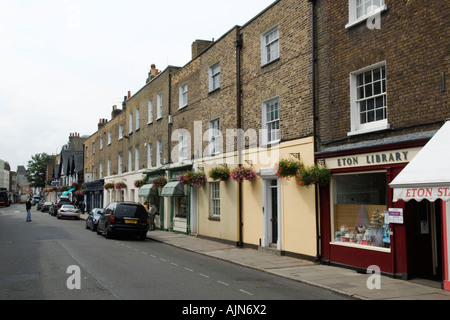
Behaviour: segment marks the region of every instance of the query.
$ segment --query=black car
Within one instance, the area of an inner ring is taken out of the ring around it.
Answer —
[[[41,206],[40,208],[41,212],[49,212],[51,207],[53,206],[53,202],[44,202]]]
[[[127,202],[113,202],[106,207],[100,218],[97,229],[97,234],[104,234],[106,238],[110,238],[113,236],[120,234],[134,236],[139,236],[141,240],[146,240],[146,235],[149,229],[149,216],[145,207],[141,203]]]
[[[104,211],[104,209],[96,208],[89,212],[88,216],[86,220],[86,229],[92,229],[90,230],[95,231],[97,230],[98,222],[101,216]]]
[[[71,204],[70,200],[69,200],[65,198],[61,198],[59,201],[50,207],[49,214],[51,214],[53,216],[57,216],[58,210],[62,205],[67,204]]]

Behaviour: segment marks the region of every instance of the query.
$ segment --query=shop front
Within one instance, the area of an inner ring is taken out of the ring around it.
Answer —
[[[167,229],[165,221],[165,210],[164,199],[161,194],[161,190],[160,190],[152,184],[153,179],[161,176],[165,176],[165,171],[161,169],[156,169],[158,170],[149,171],[145,173],[147,177],[146,178],[147,184],[141,187],[138,192],[138,196],[141,203],[147,202],[153,205],[158,209],[155,215],[155,227],[160,230],[165,230]]]
[[[84,195],[84,199],[79,199],[80,202],[83,201],[86,203],[86,211],[90,211],[95,208],[103,208],[104,202],[104,182],[103,178],[98,180],[85,183],[81,188],[87,191]]]
[[[392,181],[419,152],[428,139],[414,140],[405,137],[402,141],[394,139],[388,143],[364,148],[356,146],[327,151],[315,154],[317,161],[325,164],[333,172],[330,186],[320,187],[320,207],[321,257],[323,263],[332,264],[364,271],[371,266],[377,266],[385,274],[400,278],[407,279],[412,271],[409,258],[416,249],[407,241],[411,235],[411,227],[416,225],[416,220],[420,218],[406,212],[417,208],[408,208],[393,201],[393,193],[389,186]]]
[[[442,282],[442,288],[450,292],[450,265],[449,261],[450,253],[450,163],[450,120],[446,123],[426,145],[421,151],[389,185],[393,190],[393,201],[403,206],[415,216],[414,237],[409,238],[417,248],[413,256],[415,268],[420,272],[430,274]]]
[[[166,204],[166,209],[169,215],[168,230],[185,234],[191,234],[191,192],[190,188],[186,188],[177,180],[178,176],[189,170],[192,170],[192,165],[182,165],[180,166],[175,166],[167,168],[168,176],[169,177],[168,182],[162,189],[161,196],[167,199]]]

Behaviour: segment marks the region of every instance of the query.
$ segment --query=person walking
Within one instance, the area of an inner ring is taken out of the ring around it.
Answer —
[[[28,222],[32,221],[31,218],[31,210],[32,206],[31,202],[31,198],[28,198],[27,202],[26,203],[26,207],[27,215],[26,222]]]

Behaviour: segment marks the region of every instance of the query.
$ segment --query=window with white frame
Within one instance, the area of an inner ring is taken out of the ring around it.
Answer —
[[[220,154],[221,152],[221,140],[220,123],[220,119],[217,119],[210,121],[209,128],[209,154],[212,155]]]
[[[123,156],[124,155],[120,154],[118,156],[118,174],[122,174],[123,173],[122,169],[123,165]]]
[[[99,166],[99,179],[103,179],[103,163],[100,163]]]
[[[107,176],[110,176],[111,174],[111,159],[108,159],[107,162]]]
[[[123,124],[120,124],[119,127],[119,140],[123,139],[123,131],[124,127],[123,129]]]
[[[388,112],[387,107],[386,69],[385,61],[351,73],[350,85],[351,111],[351,131],[349,135],[386,129],[389,127],[387,119]]]
[[[267,101],[263,102],[262,113],[263,133],[262,142],[264,145],[276,143],[281,139],[280,126],[280,101],[278,97]]]
[[[149,100],[148,103],[148,124],[152,123],[153,121],[153,100]]]
[[[135,148],[135,169],[136,171],[139,170],[140,160],[140,155],[139,148]]]
[[[103,137],[100,137],[100,142],[99,149],[102,150],[103,148]]]
[[[345,28],[348,28],[368,19],[369,17],[387,10],[387,7],[384,0],[349,0],[349,21]]]
[[[152,143],[149,143],[147,146],[147,166],[148,168],[152,168],[153,160],[153,147]]]
[[[161,93],[157,95],[157,120],[162,119],[163,100],[163,93]]]
[[[133,171],[132,153],[132,150],[129,150],[128,155],[128,165],[129,169],[128,167],[129,171],[128,169],[129,172]]]
[[[279,42],[279,28],[280,27],[276,26],[262,34],[261,41],[261,64],[264,65],[269,63],[279,58],[280,57]]]
[[[107,140],[108,145],[111,145],[111,142],[112,138],[111,140],[112,135],[111,137],[111,131],[108,131],[107,137],[108,141]]]
[[[220,182],[213,182],[215,183],[210,183],[210,213],[211,217],[220,217]]]
[[[133,130],[133,113],[130,112],[129,115],[129,134],[131,134]]]
[[[188,159],[188,132],[186,131],[184,131],[179,134],[179,162],[183,161]]]
[[[95,153],[95,142],[93,142],[92,145],[92,155],[96,154]]]
[[[189,84],[185,83],[179,87],[179,109],[181,109],[187,106],[188,104],[188,85]]]
[[[162,163],[162,140],[158,140],[157,143],[157,150],[156,165],[161,165]]]
[[[220,78],[221,70],[220,63],[217,63],[215,64],[209,68],[209,91],[211,92],[220,88]]]
[[[140,128],[140,110],[138,107],[136,110],[136,115],[135,119],[136,117],[135,129],[137,132]]]

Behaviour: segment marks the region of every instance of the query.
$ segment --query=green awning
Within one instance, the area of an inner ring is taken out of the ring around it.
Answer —
[[[185,196],[184,189],[183,185],[179,182],[170,182],[166,184],[162,190],[161,196],[166,197],[181,197]]]
[[[151,196],[158,196],[158,193],[157,188],[153,188],[153,185],[151,184],[147,184],[149,185],[144,185],[144,186],[140,188],[138,195],[138,196],[143,198],[147,198]]]

